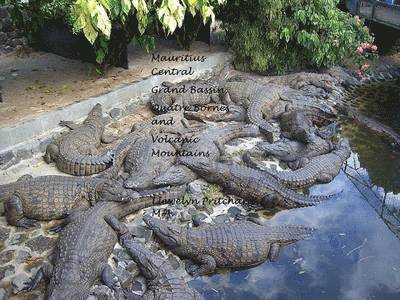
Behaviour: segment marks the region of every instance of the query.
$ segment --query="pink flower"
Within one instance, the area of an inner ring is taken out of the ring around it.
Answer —
[[[364,50],[362,46],[358,46],[360,47],[357,47],[356,52],[358,54],[362,54]]]
[[[369,64],[365,64],[361,66],[360,71],[364,73],[369,67]]]
[[[371,50],[374,52],[378,50],[376,49],[378,49],[376,45],[372,45]]]

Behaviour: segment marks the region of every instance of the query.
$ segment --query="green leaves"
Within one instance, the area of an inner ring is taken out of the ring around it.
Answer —
[[[99,34],[100,33],[104,35],[108,40],[111,33],[111,22],[104,7],[100,3],[95,0],[77,0],[71,10],[71,13],[73,21],[73,27],[75,32],[83,31],[85,36],[91,44],[94,44]]]
[[[219,15],[223,22],[223,26],[227,33],[227,41],[235,53],[235,64],[245,69],[260,72],[272,72],[277,73],[295,69],[299,67],[312,66],[316,68],[327,67],[340,62],[347,57],[351,57],[356,45],[370,40],[371,38],[368,32],[364,30],[362,22],[341,11],[337,7],[337,0],[317,0],[313,1],[295,0],[261,0],[257,1],[239,0],[231,0],[222,7]]]
[[[186,16],[199,16],[204,23],[214,18],[214,6],[221,4],[226,0],[36,0],[21,4],[21,7],[26,8],[30,23],[30,31],[35,31],[31,28],[38,28],[48,19],[64,19],[72,28],[73,32],[83,34],[96,50],[96,60],[99,64],[103,63],[108,54],[108,44],[111,37],[112,27],[117,26],[122,29],[117,32],[124,32],[129,34],[129,38],[135,37],[141,46],[147,50],[154,48],[154,33],[159,31],[160,25],[169,34],[175,33],[177,29],[182,28]],[[137,28],[129,28],[133,23],[131,18],[137,18]],[[192,31],[197,33],[197,27]],[[5,0],[9,2],[18,0]]]
[[[163,0],[161,4],[159,9],[157,9],[157,15],[164,29],[170,34],[171,34],[175,31],[177,27],[181,27],[183,22],[186,9],[185,1],[181,3],[179,0]]]

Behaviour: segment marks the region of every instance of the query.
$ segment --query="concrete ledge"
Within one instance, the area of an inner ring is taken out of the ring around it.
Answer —
[[[107,113],[114,109],[118,111],[114,117],[116,119],[134,111],[136,107],[148,101],[151,94],[151,88],[162,83],[163,81],[178,82],[190,79],[205,78],[220,70],[231,58],[229,54],[225,52],[211,53],[204,62],[199,62],[181,63],[173,66],[177,68],[185,68],[192,67],[194,74],[190,76],[181,77],[168,75],[152,76],[133,82],[128,85],[119,87],[108,93],[83,100],[49,112],[45,112],[30,120],[21,123],[15,126],[0,128],[0,169],[6,169],[22,160],[30,157],[34,154],[43,151],[55,133],[60,132],[62,129],[58,124],[60,120],[64,120],[79,121],[85,118],[90,109],[97,103],[102,104],[104,112]]]

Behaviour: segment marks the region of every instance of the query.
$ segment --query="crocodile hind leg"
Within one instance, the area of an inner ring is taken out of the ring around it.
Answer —
[[[331,182],[334,178],[332,175],[324,173],[323,173],[318,176],[318,182],[323,183],[327,183]]]
[[[38,270],[33,277],[28,282],[24,283],[24,289],[20,292],[25,291],[31,291],[37,288],[37,287],[42,280],[50,278],[53,272],[53,265],[49,263],[44,263]]]
[[[277,243],[273,243],[270,247],[269,253],[268,256],[269,260],[272,262],[276,261],[279,256],[280,252],[280,245]]]
[[[106,263],[103,264],[100,269],[101,279],[104,284],[112,290],[114,290],[116,294],[121,295],[125,294],[124,293],[124,292],[118,281],[119,280],[114,280],[115,276],[110,265]],[[117,299],[122,299],[125,297],[117,297]]]
[[[206,254],[196,257],[195,260],[199,265],[198,266],[193,264],[187,269],[188,273],[194,277],[196,277],[207,274],[213,272],[216,268],[216,262],[214,258],[211,256]]]
[[[36,221],[26,218],[23,211],[21,200],[17,195],[13,195],[11,198],[4,203],[5,213],[7,221],[10,225],[12,225],[25,228],[38,227],[39,223]]]

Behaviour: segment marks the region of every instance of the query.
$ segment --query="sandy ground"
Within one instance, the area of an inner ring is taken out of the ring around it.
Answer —
[[[115,68],[109,68],[103,76],[97,74],[93,65],[91,64],[65,58],[50,53],[40,52],[33,52],[21,57],[14,54],[0,55],[0,81],[3,103],[0,103],[0,127],[11,126],[21,121],[31,118],[40,113],[62,107],[89,97],[102,94],[129,83],[151,75],[151,70],[156,67],[173,67],[177,63],[151,62],[151,53],[147,53],[142,49],[129,46],[129,69]],[[223,49],[215,46],[211,46],[197,41],[190,52],[179,50],[171,41],[161,41],[153,52],[163,55],[178,55],[182,54],[203,55]]]
[[[69,175],[61,172],[55,167],[54,163],[48,165],[43,159],[43,153],[39,153],[29,159],[24,160],[17,164],[5,170],[0,170],[0,182],[3,184],[15,181],[24,174],[29,174],[35,177],[37,176],[50,175],[58,175],[69,176]],[[134,124],[139,124],[145,120],[150,118],[154,115],[148,107],[139,107],[132,113],[116,121],[109,124],[105,129],[107,133],[120,138],[113,143],[106,145],[102,145],[108,148],[113,146],[129,132]]]

